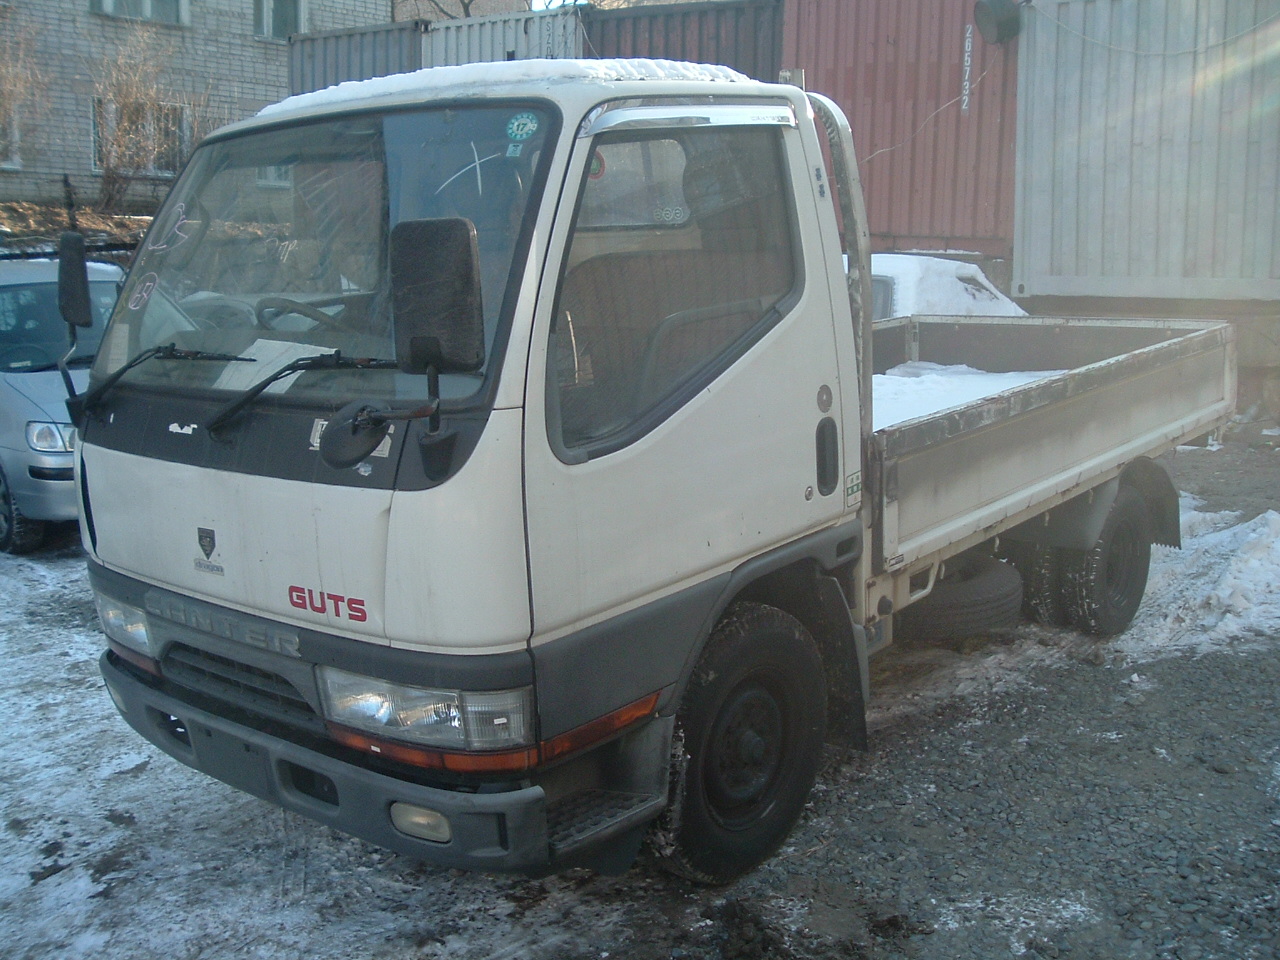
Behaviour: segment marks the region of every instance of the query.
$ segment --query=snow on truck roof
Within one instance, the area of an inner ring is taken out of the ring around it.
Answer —
[[[258,117],[268,117],[366,99],[419,93],[437,95],[484,87],[537,83],[682,80],[692,81],[741,82],[751,78],[727,67],[678,61],[641,59],[557,60],[535,59],[425,68],[414,72],[341,83],[321,90],[293,96],[259,110]]]

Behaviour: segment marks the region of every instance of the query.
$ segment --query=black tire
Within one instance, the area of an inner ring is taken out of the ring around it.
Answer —
[[[947,562],[951,568],[943,579],[938,580],[929,594],[903,610],[894,630],[906,639],[939,640],[969,636],[1016,625],[1020,618],[1022,603],[1022,578],[1014,567],[988,554],[966,554]]]
[[[1133,487],[1121,486],[1094,547],[1086,551],[1062,550],[1062,589],[1063,601],[1072,625],[1084,632],[1103,637],[1115,636],[1127,629],[1136,614],[1144,594],[1149,571],[1151,544],[1151,521],[1144,499]]]
[[[1026,542],[1011,542],[1002,547],[1003,558],[1017,569],[1022,579],[1022,614],[1028,620],[1046,625],[1063,627],[1072,625],[1064,601],[1061,581],[1062,569],[1061,551],[1057,548]]]
[[[0,469],[0,551],[15,554],[25,554],[37,549],[43,544],[45,533],[45,522],[26,518],[15,503],[5,473]]]
[[[771,606],[742,602],[732,607],[716,628],[692,676],[677,716],[677,738],[670,804],[656,828],[653,842],[662,865],[671,871],[701,884],[725,884],[753,869],[781,847],[803,809],[821,764],[826,718],[826,692],[822,659],[814,639],[795,618]]]

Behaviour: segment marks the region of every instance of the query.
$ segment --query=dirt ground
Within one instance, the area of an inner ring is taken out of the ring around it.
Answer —
[[[31,558],[0,557],[0,578],[11,597],[0,609],[0,699],[10,710],[7,760],[0,778],[0,957],[181,958],[479,960],[992,960],[1005,957],[1092,960],[1275,960],[1280,945],[1280,630],[1251,627],[1201,648],[1139,656],[1142,639],[1211,632],[1198,624],[1205,590],[1237,547],[1161,551],[1139,622],[1126,636],[1105,644],[1069,631],[1026,625],[1005,633],[948,643],[897,645],[875,660],[869,755],[829,747],[811,802],[788,843],[770,862],[727,888],[699,888],[665,874],[647,857],[619,878],[578,871],[536,880],[427,868],[279,810],[188,770],[139,739],[114,712],[95,665],[102,647],[76,541],[65,538]],[[1203,524],[1227,534],[1235,523],[1280,510],[1280,455],[1270,421],[1239,425],[1216,444],[1180,449],[1166,459],[1181,487],[1202,499]]]

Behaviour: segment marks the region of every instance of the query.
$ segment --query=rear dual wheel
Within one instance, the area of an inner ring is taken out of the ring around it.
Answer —
[[[1151,521],[1144,499],[1133,487],[1121,486],[1094,547],[1087,551],[1061,550],[1061,590],[1064,609],[1072,624],[1082,631],[1102,637],[1114,636],[1127,629],[1137,612],[1143,597],[1148,577],[1151,548]]]
[[[1115,636],[1129,627],[1141,603],[1148,578],[1152,536],[1150,515],[1143,497],[1131,486],[1121,486],[1092,548],[1085,550],[1049,547],[1041,544],[1011,543],[1004,549],[1023,577],[1023,612],[1028,619],[1051,626],[1069,626],[1100,637]]]

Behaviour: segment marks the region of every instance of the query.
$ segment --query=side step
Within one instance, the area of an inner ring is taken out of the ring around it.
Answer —
[[[665,798],[658,795],[591,789],[562,799],[549,807],[547,813],[550,844],[554,855],[561,856],[587,841],[595,842],[623,832],[652,818],[665,805]]]

